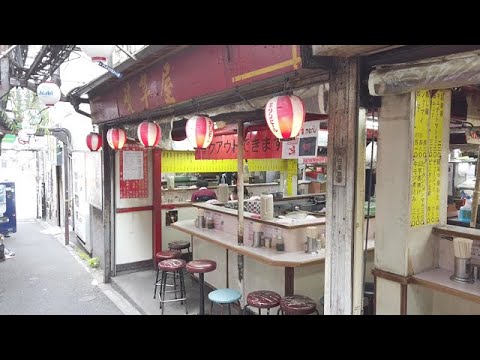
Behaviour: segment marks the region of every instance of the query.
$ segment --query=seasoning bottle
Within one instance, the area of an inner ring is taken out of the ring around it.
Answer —
[[[213,217],[209,216],[208,218],[207,216],[207,228],[210,229],[214,229],[214,222]]]
[[[276,250],[279,251],[283,251],[285,250],[284,241],[281,235],[278,235],[276,239]]]

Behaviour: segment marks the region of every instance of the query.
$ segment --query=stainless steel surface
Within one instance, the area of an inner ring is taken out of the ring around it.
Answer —
[[[318,239],[309,237],[307,235],[307,241],[305,242],[306,246],[306,248],[305,252],[311,254],[317,254],[318,252],[318,248],[320,247],[321,249],[321,244],[320,244]]]
[[[454,274],[449,278],[452,280],[457,282],[466,283],[474,283],[473,271],[473,267],[471,265],[471,258],[460,258],[454,257]]]

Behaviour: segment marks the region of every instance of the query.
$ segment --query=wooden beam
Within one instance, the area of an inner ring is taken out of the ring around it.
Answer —
[[[114,157],[115,155],[110,146],[103,146],[102,155],[103,203],[103,217],[104,239],[104,282],[109,284],[111,275],[111,244],[114,240],[114,227],[111,225],[115,218],[112,214],[114,207],[114,200],[113,202],[114,194],[112,189],[114,182]],[[102,134],[103,139],[103,144],[108,144],[106,134],[108,129],[104,127]]]
[[[325,269],[325,314],[352,314],[352,279],[355,202],[355,189],[356,171],[355,167],[356,149],[356,135],[358,131],[358,92],[359,58],[342,59],[338,58],[334,62],[334,69],[331,73],[329,105],[328,152],[328,162],[327,187],[326,233],[327,237]]]

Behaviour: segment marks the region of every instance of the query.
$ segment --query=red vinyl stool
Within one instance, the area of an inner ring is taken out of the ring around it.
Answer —
[[[204,302],[204,273],[210,272],[216,270],[216,262],[211,260],[195,260],[188,262],[186,266],[186,270],[191,273],[199,273],[200,301],[200,309],[199,315],[205,315]]]
[[[277,314],[281,313],[287,315],[308,315],[314,313],[314,312],[318,315],[320,315],[315,302],[310,298],[306,296],[300,295],[291,295],[283,297],[280,301],[280,307]]]
[[[261,309],[267,309],[267,315],[271,314],[270,313],[270,309],[275,307],[280,306],[281,295],[272,291],[262,290],[252,292],[247,295],[247,304],[244,308],[244,316],[246,313],[247,307],[250,306],[258,309],[258,314],[261,315]]]
[[[186,314],[188,314],[186,292],[183,273],[183,269],[185,268],[186,264],[185,260],[173,258],[175,259],[169,259],[159,262],[158,267],[162,272],[161,282],[160,287],[160,307],[162,310],[161,314],[163,315],[165,307],[165,303],[172,302],[180,301],[184,304],[185,308]],[[166,282],[169,274],[173,275],[174,280],[178,275],[180,282],[180,289],[177,291],[176,284],[173,290],[166,291],[167,284]],[[165,300],[165,293],[175,292],[175,299]],[[177,294],[180,290],[180,298],[177,298]]]
[[[154,299],[156,298],[157,288],[157,286],[160,286],[159,279],[160,271],[161,271],[158,267],[158,263],[164,260],[170,259],[177,258],[181,257],[181,252],[179,251],[172,251],[170,250],[166,251],[156,252],[155,256],[157,264],[157,268],[156,279],[154,285]],[[176,281],[174,277],[174,285],[176,288]]]

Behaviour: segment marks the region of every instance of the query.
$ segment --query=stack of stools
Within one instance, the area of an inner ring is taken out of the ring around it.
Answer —
[[[170,250],[168,251],[163,251],[156,253],[155,258],[156,258],[157,266],[157,270],[155,283],[154,290],[154,299],[156,298],[157,288],[157,287],[161,285],[159,281],[159,276],[161,271],[159,267],[158,268],[158,263],[164,260],[172,259],[176,258],[180,258],[182,254],[180,251],[174,251]],[[176,289],[176,279],[174,276],[174,285]]]
[[[216,270],[216,262],[211,260],[194,260],[187,263],[186,268],[188,272],[193,274],[198,273],[199,275],[200,300],[200,308],[199,315],[205,315],[204,304],[204,273],[210,272]]]
[[[182,252],[180,251],[187,249],[187,252],[188,256],[186,260],[187,262],[192,260],[192,256],[191,254],[190,247],[191,245],[189,241],[174,241],[176,242],[172,242],[168,243],[168,246],[169,250],[178,251]]]
[[[165,306],[165,303],[172,302],[181,301],[184,305],[186,314],[188,314],[186,292],[183,270],[186,266],[186,262],[182,259],[172,258],[174,259],[169,259],[159,262],[158,267],[162,272],[160,286],[160,307],[162,310],[161,314],[163,315]],[[173,290],[166,291],[167,283],[167,278],[170,273],[173,277],[175,285]],[[165,300],[165,293],[175,292],[175,299]],[[178,275],[180,282],[180,289],[177,290],[175,280]],[[180,291],[180,298],[177,298],[177,292]]]
[[[267,309],[267,315],[271,314],[270,313],[270,309],[275,307],[280,306],[281,295],[272,291],[262,290],[252,292],[247,295],[247,304],[244,309],[244,316],[249,306],[258,309],[258,314],[261,315],[261,309]]]
[[[239,301],[241,297],[241,293],[237,290],[226,288],[218,289],[213,291],[209,293],[208,297],[211,302],[210,314],[213,315],[213,307],[214,303],[221,305],[221,315],[223,315],[224,304],[228,306],[229,315],[231,315],[231,304],[238,302],[241,310],[241,305]]]
[[[306,296],[300,295],[291,295],[283,297],[280,301],[280,307],[277,314],[281,313],[287,315],[308,315],[314,313],[319,314],[316,303],[310,298]]]

